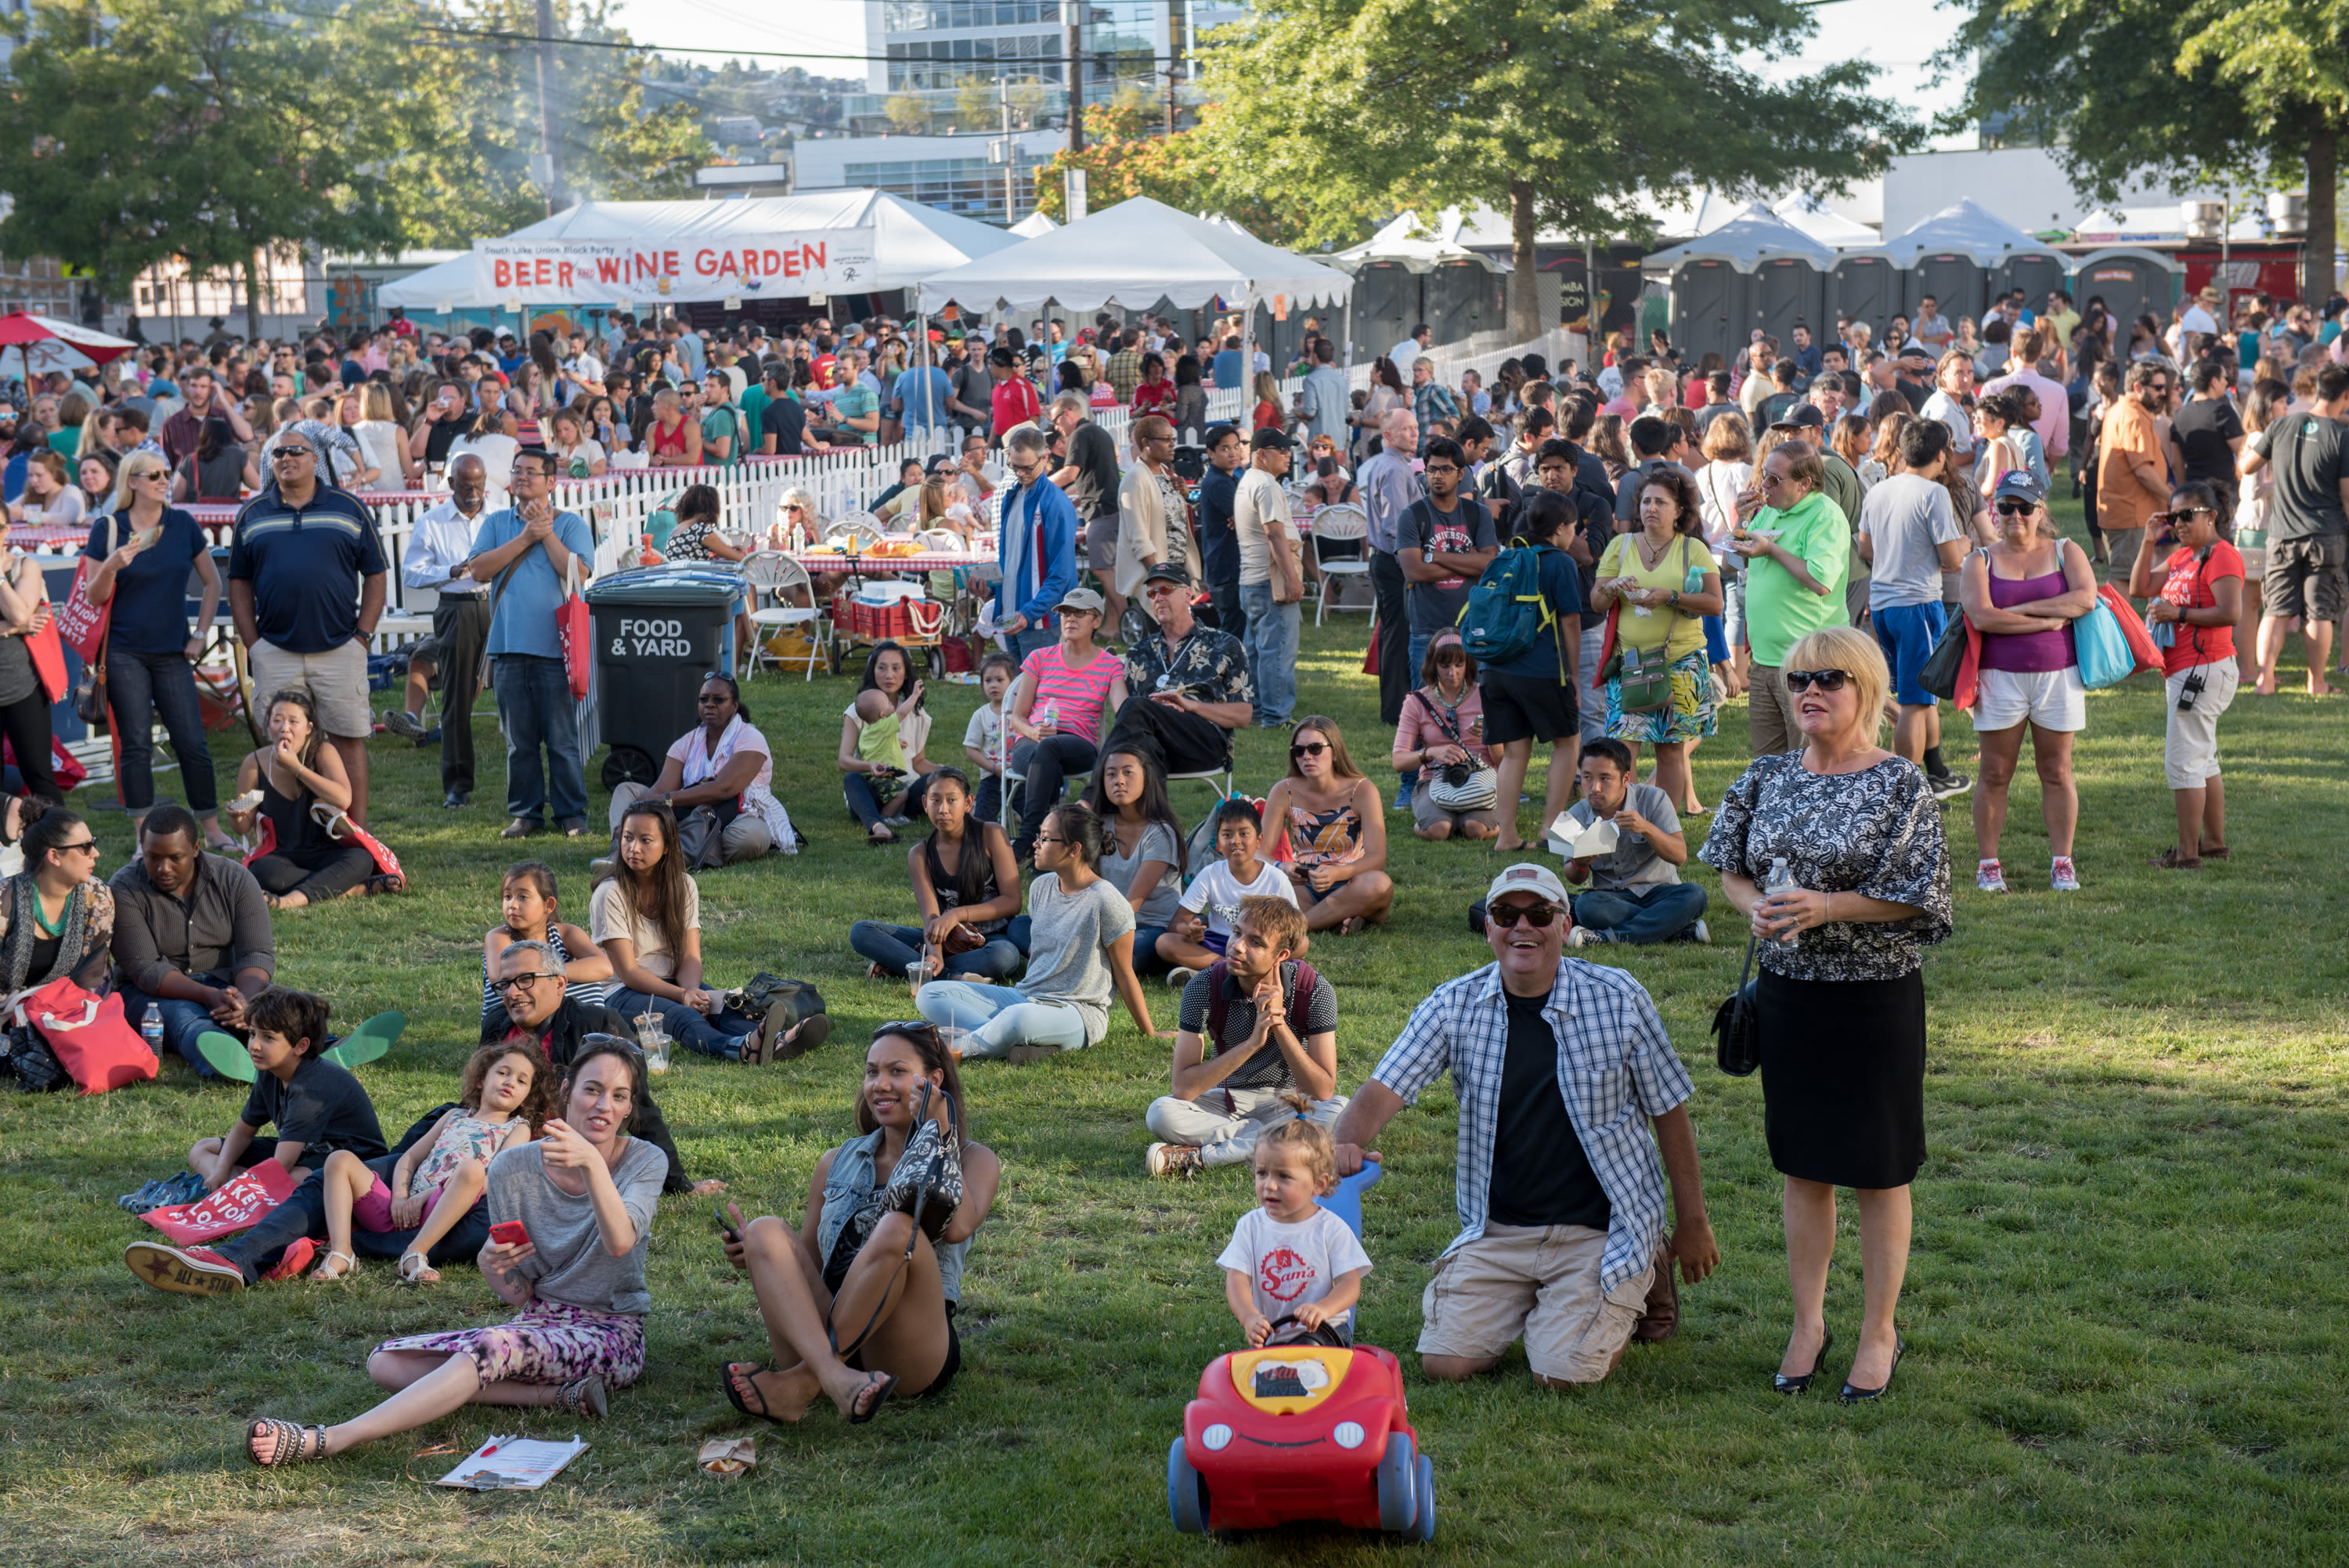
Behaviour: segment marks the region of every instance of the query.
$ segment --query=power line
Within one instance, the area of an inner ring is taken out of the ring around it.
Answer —
[[[426,32],[453,36],[532,44],[549,42],[557,46],[587,47],[664,55],[685,54],[714,55],[722,57],[833,60],[864,63],[917,63],[927,61],[954,65],[1003,64],[1003,58],[988,62],[956,60],[938,61],[936,57],[915,57],[672,46],[643,42],[559,37],[545,38],[536,34],[510,30],[475,29],[420,24]],[[1138,50],[1105,49],[1078,57],[1080,63],[1095,63],[1102,59],[1185,63],[1183,57],[1145,54]],[[1009,57],[1021,63],[1066,64],[1071,58],[1065,52]]]

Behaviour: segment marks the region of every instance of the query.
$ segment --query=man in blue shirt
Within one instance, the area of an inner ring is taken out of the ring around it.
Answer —
[[[507,823],[500,837],[515,840],[543,831],[542,809],[549,806],[565,836],[579,837],[586,829],[587,800],[580,732],[557,628],[556,613],[568,595],[565,573],[575,562],[582,584],[591,569],[594,545],[588,525],[574,513],[556,511],[550,497],[555,460],[545,449],[533,446],[515,455],[511,484],[512,506],[486,516],[473,542],[471,573],[476,581],[492,583],[493,605],[486,652],[494,661],[493,685],[508,748]]]
[[[1247,617],[1238,585],[1239,552],[1233,515],[1239,469],[1247,459],[1247,447],[1234,425],[1218,423],[1205,433],[1209,465],[1197,491],[1197,531],[1201,544],[1203,584],[1207,588],[1219,628],[1244,641]]]
[[[897,421],[910,438],[917,433],[932,438],[945,431],[949,422],[948,400],[953,389],[947,373],[933,364],[927,346],[915,346],[913,366],[898,374],[891,392],[890,417]]]
[[[234,526],[229,571],[229,597],[237,635],[246,648],[254,687],[263,701],[281,688],[309,691],[320,725],[345,767],[352,789],[351,820],[365,826],[368,797],[367,738],[374,726],[367,688],[367,645],[385,605],[387,561],[371,511],[357,498],[319,478],[316,423],[305,420],[281,432],[270,458],[270,481],[240,512]]]
[[[1235,334],[1225,338],[1222,348],[1213,356],[1213,381],[1216,389],[1221,390],[1244,385],[1247,378],[1241,373],[1242,365],[1238,335]]]
[[[1052,614],[1067,593],[1078,584],[1074,548],[1078,521],[1072,503],[1060,487],[1050,481],[1050,452],[1043,432],[1031,425],[1014,429],[1006,440],[1006,460],[1017,483],[1004,494],[999,534],[1001,577],[996,592],[996,625],[1011,645],[1012,656],[1023,662],[1030,654],[1056,645],[1059,639]]]

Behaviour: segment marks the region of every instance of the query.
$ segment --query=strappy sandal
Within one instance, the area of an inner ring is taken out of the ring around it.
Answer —
[[[306,1277],[312,1281],[326,1283],[349,1278],[356,1274],[357,1262],[354,1254],[348,1253],[329,1251],[316,1267]],[[336,1259],[343,1260],[344,1266],[330,1273]]]
[[[2157,869],[2190,870],[2200,870],[2202,863],[2201,858],[2181,856],[2173,846],[2148,859],[2148,864]]]
[[[399,1278],[403,1284],[417,1285],[440,1283],[441,1276],[429,1264],[427,1253],[411,1251],[403,1253],[398,1261]]]
[[[404,875],[397,872],[383,872],[369,877],[364,884],[365,892],[370,896],[404,892],[407,886]]]
[[[1368,928],[1370,923],[1365,917],[1359,915],[1350,915],[1341,922],[1335,934],[1339,936],[1343,937],[1358,934]]]
[[[600,1376],[591,1376],[563,1384],[558,1387],[556,1403],[560,1408],[574,1416],[601,1420],[608,1418],[608,1401],[606,1387]]]
[[[770,1411],[755,1383],[756,1376],[773,1369],[763,1366],[730,1362],[721,1368],[721,1390],[730,1404],[743,1415],[781,1425],[790,1425]],[[750,1368],[745,1382],[749,1387],[750,1397],[759,1399],[758,1407],[754,1409],[736,1385],[735,1377],[738,1368]]]
[[[895,1374],[874,1373],[858,1392],[847,1418],[850,1424],[866,1424],[873,1420],[888,1401],[898,1380]],[[861,1403],[869,1393],[872,1397],[869,1404]]]
[[[323,1425],[305,1425],[268,1418],[258,1418],[248,1424],[246,1451],[255,1464],[267,1468],[316,1461],[327,1457],[326,1429]],[[266,1457],[254,1450],[253,1439],[265,1436],[271,1444]]]

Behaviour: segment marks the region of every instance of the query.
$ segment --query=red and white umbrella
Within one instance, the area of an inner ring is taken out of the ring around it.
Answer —
[[[20,359],[19,375],[28,378],[34,374],[100,366],[136,349],[136,343],[64,320],[21,311],[0,315],[0,367],[5,367],[7,351],[16,350]]]

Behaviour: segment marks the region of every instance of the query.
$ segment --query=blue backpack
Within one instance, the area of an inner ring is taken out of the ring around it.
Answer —
[[[1457,619],[1464,648],[1481,666],[1508,662],[1526,655],[1543,636],[1558,637],[1561,620],[1541,590],[1541,551],[1531,547],[1503,549],[1488,564],[1469,594]],[[1564,682],[1563,642],[1559,643],[1561,678]]]

